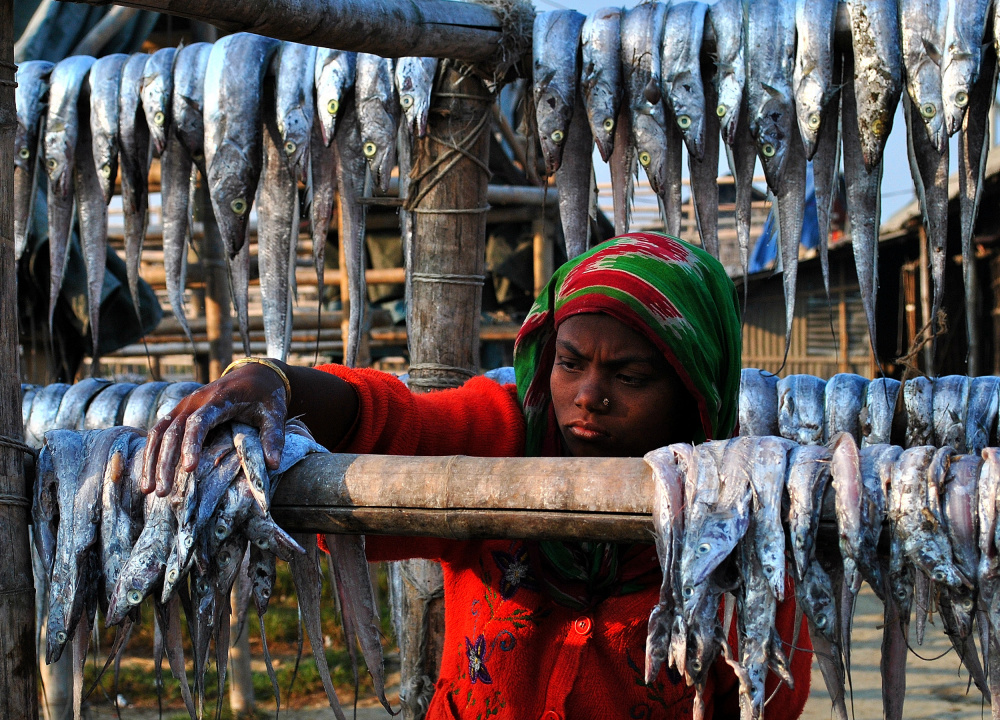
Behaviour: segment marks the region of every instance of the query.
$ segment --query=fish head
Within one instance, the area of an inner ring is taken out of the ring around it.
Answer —
[[[322,139],[325,146],[329,147],[333,139],[336,126],[337,117],[342,105],[341,87],[335,82],[336,78],[332,72],[326,72],[325,68],[316,90],[316,109],[322,133]]]
[[[62,604],[54,611],[51,607],[47,618],[46,641],[46,663],[51,664],[59,660],[66,644],[70,638],[66,622],[66,613],[64,609],[68,609],[68,605]]]
[[[953,135],[961,128],[969,102],[971,86],[967,78],[954,78],[949,84],[948,79],[948,71],[960,64],[952,63],[944,70],[943,87],[947,89],[943,92],[943,105],[946,127],[948,135]]]
[[[388,192],[391,174],[396,161],[396,137],[393,128],[395,124],[387,113],[381,113],[382,117],[378,122],[372,124],[362,123],[362,132],[367,131],[368,135],[362,134],[362,151],[369,164],[374,184],[383,195]]]
[[[771,96],[763,104],[758,112],[752,114],[750,121],[751,133],[756,143],[758,153],[769,187],[776,188],[782,175],[787,155],[787,149],[791,133],[798,130],[794,126],[795,122],[791,105],[786,102],[783,95],[772,91]]]
[[[255,196],[259,177],[259,166],[255,168],[243,150],[227,139],[217,149],[208,168],[208,176],[210,195],[213,207],[222,237],[231,257],[235,256],[244,243],[249,222],[251,206]]]
[[[535,92],[536,113],[539,141],[548,175],[554,174],[561,165],[563,150],[573,110],[573,104],[553,89],[547,86],[540,92]]]
[[[708,109],[709,113],[714,111],[719,119],[723,140],[728,146],[732,146],[735,141],[736,133],[743,93],[743,87],[733,72],[725,72],[720,69],[715,78],[718,101],[715,110]]]
[[[278,129],[282,139],[282,150],[293,176],[299,181],[305,182],[308,169],[309,159],[308,151],[311,132],[311,117],[307,117],[303,106],[298,106],[294,111],[278,119]]]
[[[705,124],[704,113],[705,99],[700,83],[684,82],[688,73],[684,73],[675,80],[668,95],[669,103],[673,110],[674,120],[681,131],[690,154],[700,163],[704,158],[704,142]]]
[[[117,134],[107,135],[103,133],[93,133],[92,142],[94,161],[97,172],[98,179],[106,204],[110,202],[114,192],[118,168],[118,147]]]
[[[150,136],[156,156],[161,155],[166,144],[167,128],[171,120],[172,82],[171,70],[173,54],[160,56],[166,51],[175,51],[175,48],[164,48],[150,57],[144,71],[140,94],[143,109],[150,132]]]
[[[425,137],[427,132],[431,95],[427,93],[419,92],[417,88],[405,90],[401,86],[399,100],[407,125],[415,137]]]
[[[650,114],[633,114],[633,137],[638,163],[645,171],[651,187],[655,193],[660,194],[665,186],[667,166],[666,159],[666,138],[663,129]]]
[[[242,561],[240,542],[236,539],[231,539],[231,541],[224,543],[213,557],[215,588],[219,593],[228,595],[234,583]]]
[[[18,122],[15,131],[15,142],[14,146],[15,154],[15,167],[24,171],[31,172],[34,168],[36,160],[37,148],[37,127],[26,127],[20,122]]]
[[[136,608],[140,605],[147,595],[156,577],[151,577],[148,568],[142,567],[130,557],[123,568],[119,576],[113,592],[109,600],[106,621],[107,625],[118,625]]]
[[[825,89],[822,83],[812,73],[803,77],[795,92],[795,106],[798,128],[805,150],[807,159],[811,159],[815,152],[824,117],[825,97]]]
[[[47,127],[44,141],[45,159],[45,166],[52,190],[62,197],[66,198],[70,194],[72,170],[75,154],[75,138],[69,138],[69,128],[59,119],[50,119]]]
[[[581,88],[584,93],[584,101],[594,140],[602,158],[605,162],[609,161],[614,148],[615,126],[619,108],[620,98],[612,87],[600,81],[599,77],[594,77],[593,81],[589,83],[581,80]]]

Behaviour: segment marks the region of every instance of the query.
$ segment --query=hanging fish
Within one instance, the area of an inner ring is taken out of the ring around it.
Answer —
[[[661,91],[662,62],[659,50],[662,46],[667,11],[664,3],[650,2],[627,9],[621,20],[621,56],[624,92],[624,102],[629,109],[632,134],[631,142],[639,164],[644,168],[653,191],[662,198],[666,198],[668,152],[667,119]]]
[[[754,368],[745,368],[741,371],[739,397],[739,426],[741,435],[757,436],[778,435],[778,394],[777,387],[779,380],[776,375]]]
[[[15,259],[20,259],[26,248],[28,229],[31,220],[35,191],[35,176],[39,146],[39,137],[44,135],[45,102],[48,91],[48,79],[54,63],[44,61],[27,61],[19,65],[15,75],[15,101],[17,120],[15,135],[14,200],[14,223]]]
[[[933,444],[933,399],[934,385],[927,377],[915,377],[903,383],[903,399],[906,416],[906,428],[905,447],[909,448]]]
[[[802,444],[821,444],[823,440],[824,422],[824,396],[826,381],[814,376],[800,374],[788,376],[779,380],[777,384],[778,402],[778,423],[780,436]]]
[[[847,0],[847,6],[850,23],[853,49],[853,62],[850,73],[845,72],[845,85],[853,85],[856,110],[856,115],[851,123],[844,121],[845,137],[853,136],[857,129],[865,170],[871,174],[880,164],[886,140],[891,130],[894,114],[903,86],[901,39],[897,0]]]
[[[833,75],[834,67],[834,36],[838,2],[834,0],[823,0],[816,2],[797,0],[795,14],[797,36],[795,64],[793,82],[797,120],[807,159],[813,160],[824,119],[829,116],[827,108],[838,89]]]
[[[943,152],[947,139],[942,91],[942,69],[941,64],[945,47],[949,8],[949,0],[902,0],[899,4],[902,56],[908,94],[919,115],[930,142],[939,153]]]
[[[720,0],[708,9],[708,18],[714,31],[716,42],[716,54],[715,61],[717,70],[714,81],[718,98],[718,103],[714,111],[720,122],[723,139],[728,146],[733,146],[743,98],[746,75],[746,63],[744,57],[744,14],[742,0]],[[707,107],[706,112],[712,112],[711,108]]]
[[[539,140],[548,175],[559,170],[563,157],[563,148],[570,131],[570,122],[575,110],[579,74],[578,53],[581,32],[586,16],[574,10],[555,10],[536,14],[534,21],[532,51],[533,63],[532,70],[534,103]]]
[[[888,444],[892,442],[892,429],[896,405],[900,387],[900,381],[889,378],[876,378],[869,383],[866,392],[865,404],[861,412],[861,431],[862,435],[861,444],[863,448],[871,445],[882,444]]]
[[[166,146],[167,132],[172,120],[172,98],[173,66],[177,48],[173,47],[164,47],[149,56],[143,72],[140,95],[150,134],[154,156],[160,156]]]
[[[971,382],[967,376],[958,375],[938,377],[934,381],[932,404],[933,434],[934,445],[938,447],[951,446],[959,453],[965,453],[966,428],[969,409]]]
[[[619,116],[622,98],[621,73],[621,16],[623,11],[619,8],[602,8],[588,16],[582,26],[580,38],[582,65],[579,86],[582,93],[592,135],[603,160],[609,163],[615,146],[616,121]]]
[[[833,63],[831,96],[821,116],[821,122],[812,159],[812,164],[817,211],[820,262],[826,296],[830,297],[829,243],[831,219],[834,199],[839,195],[841,151],[841,119],[843,67],[843,61],[840,53],[836,53],[833,58]]]
[[[333,140],[337,117],[346,95],[355,84],[357,53],[319,48],[317,52],[315,68],[316,110],[319,117],[324,145],[329,146]]]
[[[991,3],[987,0],[948,0],[948,14],[941,66],[941,79],[944,111],[948,134],[953,135],[960,129],[969,104],[972,87],[979,76],[982,47],[986,41],[986,19]]]
[[[276,103],[276,124],[282,142],[281,147],[292,174],[293,182],[306,181],[310,156],[309,146],[314,115],[314,80],[317,47],[284,41],[275,55],[274,62],[276,69],[275,97]]]
[[[395,69],[395,82],[406,125],[414,137],[426,137],[431,96],[438,63],[437,58],[414,57],[398,58]]]
[[[396,163],[396,146],[400,109],[394,82],[394,60],[359,52],[357,61],[356,90],[356,106],[362,144],[361,149],[371,168],[373,184],[383,194],[388,192],[391,172]]]
[[[200,42],[179,48],[175,59],[173,71],[173,92],[171,101],[172,115],[172,126],[197,167],[204,177],[206,172],[204,150],[205,141],[203,116],[205,104],[204,89],[205,76],[213,44]]]
[[[113,54],[98,59],[92,67],[90,75],[90,126],[93,140],[92,152],[105,203],[109,203],[113,194],[118,167],[119,139],[119,102],[120,84],[124,65],[128,58],[126,54]]]
[[[970,383],[965,443],[967,453],[979,455],[985,447],[996,444],[997,415],[1000,408],[1000,377],[992,376],[972,378]]]
[[[828,380],[825,388],[824,439],[829,441],[840,432],[845,432],[852,436],[856,443],[860,442],[862,437],[860,417],[862,408],[867,396],[868,379],[852,373],[838,373]]]
[[[278,41],[249,33],[235,33],[214,43],[206,71],[204,85],[205,108],[204,112],[205,154],[210,196],[222,238],[230,259],[234,259],[246,240],[251,205],[255,197],[261,170],[262,144],[262,83],[271,57],[279,45]],[[237,288],[236,293],[245,294],[244,288]]]
[[[575,111],[569,122],[562,160],[555,173],[556,185],[559,191],[558,202],[567,258],[571,259],[585,252],[590,244],[590,231],[591,217],[596,215],[596,187],[592,162],[594,143],[581,94],[577,94]]]
[[[49,103],[44,141],[45,163],[48,176],[48,220],[50,265],[49,330],[52,335],[55,306],[58,299],[69,255],[68,248],[74,211],[75,179],[76,158],[81,125],[78,104],[85,86],[86,77],[96,59],[88,56],[72,56],[55,65],[50,74]]]
[[[127,279],[137,318],[139,318],[139,301],[138,286],[141,255],[147,222],[148,200],[148,177],[151,156],[150,133],[142,108],[140,95],[142,78],[148,55],[140,53],[131,55],[123,67],[119,98],[119,157],[120,163]]]

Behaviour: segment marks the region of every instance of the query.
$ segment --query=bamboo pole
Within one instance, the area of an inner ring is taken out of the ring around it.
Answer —
[[[312,2],[297,0],[126,0],[115,3],[203,21],[227,32],[245,31],[299,43],[376,54],[386,57],[421,56],[458,59],[471,62],[489,61],[497,54],[502,34],[502,24],[497,14],[484,5],[446,0],[316,0]],[[86,0],[86,4],[105,5],[108,0]]]
[[[38,712],[36,676],[37,672],[34,613],[35,590],[33,584],[28,537],[29,503],[26,496],[22,450],[3,444],[0,448],[0,542],[5,551],[5,559],[0,565],[0,717],[10,720],[36,720]],[[7,300],[0,305],[0,365],[4,370],[0,375],[0,435],[17,443],[24,437],[20,409],[20,379],[16,282],[13,234],[13,187],[15,112],[15,66],[13,62],[13,0],[1,0],[0,5],[0,296]]]

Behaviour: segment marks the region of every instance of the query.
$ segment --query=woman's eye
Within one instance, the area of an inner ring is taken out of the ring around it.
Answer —
[[[627,385],[639,385],[642,383],[643,379],[639,377],[625,374],[619,374],[617,378]]]

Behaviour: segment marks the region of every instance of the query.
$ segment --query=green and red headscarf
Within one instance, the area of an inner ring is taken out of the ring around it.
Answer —
[[[705,251],[677,239],[654,233],[631,233],[610,240],[566,263],[555,273],[534,304],[519,333],[513,356],[519,397],[525,414],[527,430],[526,455],[557,455],[560,445],[552,408],[549,381],[553,361],[556,330],[565,319],[583,313],[605,313],[648,338],[661,351],[687,387],[699,409],[700,427],[692,442],[730,437],[736,426],[741,357],[741,331],[736,290],[721,264]]]

